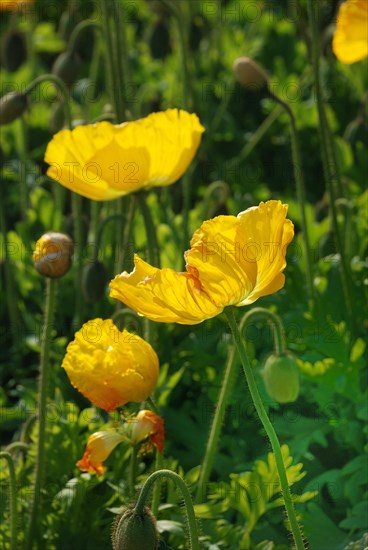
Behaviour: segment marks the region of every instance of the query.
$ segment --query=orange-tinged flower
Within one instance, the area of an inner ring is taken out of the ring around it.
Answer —
[[[340,6],[337,18],[336,29],[333,38],[333,51],[337,58],[343,63],[350,64],[368,57],[368,0],[348,0]]]
[[[24,8],[29,4],[33,4],[33,0],[0,0],[0,12],[1,10],[8,11],[16,11],[20,10]]]
[[[286,265],[285,255],[287,247],[294,235],[292,222],[286,218],[287,206],[279,201],[272,200],[248,209],[237,216],[219,216],[202,224],[192,237],[190,250],[185,253],[186,272],[178,273],[171,269],[155,269],[135,255],[135,267],[132,273],[123,272],[110,282],[111,296],[120,300],[139,313],[154,321],[171,322],[182,324],[197,324],[222,312],[225,307],[230,305],[241,306],[251,304],[261,297],[274,293],[283,287],[285,278],[282,272]]]
[[[204,129],[196,115],[177,109],[170,109],[163,112],[154,113],[142,119],[117,125],[105,121],[89,125],[81,125],[72,130],[63,130],[56,134],[48,145],[44,160],[50,165],[47,174],[67,188],[93,200],[110,200],[144,188],[167,186],[176,182],[188,168],[198,148]]]
[[[165,435],[164,430],[164,421],[161,417],[149,410],[141,410],[137,415],[133,422],[134,422],[132,430],[132,443],[135,445],[149,438],[150,443],[156,447],[161,454],[163,453]]]
[[[104,320],[97,318],[86,323],[75,335],[75,340],[68,345],[66,354],[63,360],[62,366],[66,371],[71,382],[81,393],[97,406],[109,412],[131,401],[136,402],[144,401],[150,394],[156,384],[159,370],[159,360],[151,345],[140,337],[125,330],[119,331],[110,319]]]
[[[92,434],[88,439],[83,457],[75,464],[81,471],[93,473],[100,475],[104,472],[105,468],[102,464],[107,458],[115,447],[125,439],[121,435],[114,431],[100,431]]]

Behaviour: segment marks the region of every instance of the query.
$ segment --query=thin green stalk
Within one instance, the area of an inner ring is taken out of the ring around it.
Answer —
[[[129,468],[129,488],[130,496],[133,497],[135,493],[135,487],[137,471],[137,456],[138,454],[139,446],[135,445],[132,448],[131,452]]]
[[[100,0],[100,6],[103,16],[103,23],[104,35],[106,43],[106,56],[107,60],[106,67],[106,71],[108,86],[110,92],[110,96],[115,112],[115,117],[120,120],[122,114],[120,110],[116,111],[119,106],[116,96],[115,77],[114,57],[113,44],[110,24],[109,11],[109,3],[105,0]]]
[[[317,22],[318,18],[318,3],[313,0],[308,0],[308,9],[312,38],[312,55],[315,91],[319,122],[321,141],[322,158],[324,170],[325,181],[329,196],[329,202],[331,219],[336,247],[340,260],[339,264],[342,287],[349,319],[350,326],[354,327],[355,323],[354,311],[351,287],[351,278],[349,268],[344,250],[338,219],[336,202],[338,193],[342,192],[341,186],[338,182],[339,176],[339,171],[334,150],[334,145],[326,116],[321,83],[319,62],[320,58],[320,49],[319,34]]]
[[[221,386],[211,427],[207,444],[203,461],[201,466],[195,500],[196,504],[204,501],[206,486],[209,480],[216,453],[221,432],[222,422],[230,395],[234,385],[236,368],[238,363],[235,347],[231,347],[228,354],[223,380]]]
[[[152,216],[150,208],[148,206],[146,198],[147,196],[145,192],[141,191],[136,194],[143,219],[145,225],[147,242],[147,250],[148,262],[159,269],[161,265],[160,258],[160,254],[155,225]]]
[[[135,332],[139,335],[142,336],[143,331],[142,326],[143,321],[143,317],[138,316],[135,312],[128,308],[124,308],[114,312],[111,317],[113,322],[116,323],[118,319],[122,319],[126,328],[127,324],[129,326],[129,330],[133,330]],[[126,319],[131,319],[134,324],[132,328],[131,328]]]
[[[304,545],[303,538],[297,519],[293,504],[279,441],[261,399],[241,335],[238,328],[232,307],[225,308],[225,314],[233,336],[240,357],[250,393],[257,413],[270,441],[274,455],[285,506],[287,513],[291,530],[297,550],[305,550],[306,546]]]
[[[129,246],[133,228],[134,217],[137,203],[135,195],[133,194],[123,198],[127,199],[126,200],[127,211],[123,227],[121,227],[122,239],[118,239],[118,243],[116,261],[116,273],[120,273],[123,271],[129,252],[132,248]]]
[[[180,59],[180,63],[182,75],[182,107],[187,110],[192,108],[192,92],[190,82],[190,78],[187,61],[190,57],[186,34],[186,26],[183,22],[183,15],[175,4],[168,0],[160,0],[161,2],[173,16],[176,22],[177,26],[179,42]]]
[[[20,162],[19,184],[20,186],[20,203],[21,217],[25,220],[28,206],[27,172],[28,150],[27,128],[23,115],[18,120],[19,127],[18,144],[18,151]]]
[[[305,251],[306,278],[308,293],[312,308],[313,309],[315,305],[315,295],[313,281],[312,257],[305,206],[306,204],[305,187],[300,145],[295,116],[290,106],[279,97],[272,93],[271,92],[271,97],[282,107],[289,116],[291,135],[291,145],[294,176],[296,185],[296,193],[301,216],[301,221],[302,233]]]
[[[37,531],[39,534],[41,511],[42,495],[44,478],[45,456],[46,420],[46,416],[47,395],[49,375],[49,363],[51,343],[51,336],[49,332],[54,317],[56,290],[56,279],[46,279],[46,294],[43,331],[41,347],[40,367],[38,397],[38,431],[35,478],[33,490],[33,498],[31,508],[31,514],[26,544],[26,550],[32,550]]]
[[[19,334],[20,330],[20,320],[18,310],[17,295],[14,283],[14,279],[12,265],[9,256],[7,231],[6,226],[5,204],[4,197],[4,182],[0,182],[0,228],[2,240],[3,256],[2,261],[4,270],[5,288],[8,290],[5,292],[6,302],[10,324],[10,329],[12,341],[15,350],[18,350],[20,342]]]
[[[73,221],[74,237],[75,255],[74,253],[76,270],[75,283],[75,308],[74,323],[77,328],[81,327],[83,316],[83,298],[81,290],[82,285],[83,265],[83,256],[82,252],[84,235],[83,234],[82,207],[82,197],[73,191],[71,194],[72,203]]]
[[[6,460],[8,465],[9,473],[9,491],[10,513],[10,522],[11,526],[10,537],[10,550],[18,550],[17,539],[17,499],[16,476],[14,462],[13,458],[10,453],[6,451],[2,451],[0,454],[0,459],[2,458]]]
[[[156,481],[162,478],[166,478],[174,482],[177,487],[181,492],[184,502],[188,523],[188,532],[189,536],[190,550],[200,550],[196,520],[192,500],[188,487],[182,478],[176,473],[170,470],[164,469],[153,472],[148,478],[147,478],[143,485],[135,507],[137,514],[143,515],[144,507],[152,487]]]
[[[158,479],[155,484],[153,489],[152,498],[151,509],[154,516],[157,516],[159,508],[160,501],[161,495],[161,481],[162,480]],[[163,466],[163,458],[159,451],[156,449],[155,467],[155,471],[160,471]]]
[[[228,169],[239,164],[244,161],[258,144],[269,129],[279,116],[283,109],[279,104],[265,119],[256,130],[252,135],[249,141],[245,145],[237,156],[229,160],[226,166]]]
[[[188,42],[186,34],[186,25],[182,23],[184,15],[180,12],[178,5],[168,0],[160,0],[163,4],[173,16],[176,22],[177,26],[179,42],[180,59],[180,63],[182,75],[182,107],[186,110],[192,109],[193,105],[193,99],[187,60],[190,58],[190,52],[188,46]],[[182,180],[183,200],[182,218],[183,234],[183,243],[185,247],[189,239],[189,212],[191,204],[191,180],[190,173],[187,171],[183,176]]]
[[[210,477],[216,453],[221,432],[222,422],[233,387],[235,379],[236,370],[238,363],[238,358],[235,347],[231,347],[228,354],[224,376],[218,398],[207,444],[204,458],[202,462],[196,494],[195,503],[203,502],[205,494],[206,485]],[[273,338],[275,350],[277,354],[281,354],[285,352],[284,331],[282,322],[279,316],[264,308],[256,307],[245,314],[242,318],[239,325],[239,331],[242,335],[245,327],[258,318],[263,318],[271,322],[273,330]]]

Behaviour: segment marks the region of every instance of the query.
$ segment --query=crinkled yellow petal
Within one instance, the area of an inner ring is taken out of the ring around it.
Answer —
[[[338,59],[343,63],[350,64],[368,57],[368,0],[348,0],[340,6],[337,18],[336,29],[333,38],[333,51]]]
[[[109,200],[144,188],[170,185],[179,179],[187,169],[197,150],[204,130],[197,116],[178,109],[170,109],[164,112],[154,113],[145,118],[115,126],[108,122],[101,122],[91,125],[79,126],[71,131],[63,130],[55,135],[48,145],[44,160],[50,165],[47,174],[67,188],[93,200]]]
[[[236,304],[249,294],[253,288],[256,275],[256,267],[254,262],[248,262],[244,252],[245,243],[242,235],[238,235],[239,225],[239,219],[233,216],[220,216],[203,223],[201,227],[195,232],[191,241],[191,249],[185,253],[187,271],[198,277],[203,288],[221,310],[226,306]]]
[[[110,411],[131,401],[138,402],[145,400],[153,389],[157,381],[159,366],[157,355],[151,346],[140,337],[125,330],[120,332],[111,320],[94,319],[88,322],[75,334],[75,340],[69,344],[62,365],[66,371],[71,382],[79,391],[93,403],[106,411]]]
[[[278,201],[272,200],[265,203],[261,202],[259,206],[250,208],[238,215],[240,223],[237,234],[237,240],[244,243],[242,256],[245,261],[245,265],[253,263],[256,269],[253,289],[249,294],[244,296],[236,305],[240,306],[250,304],[259,298],[273,293],[281,289],[284,284],[284,276],[282,272],[286,266],[286,250],[294,235],[294,227],[291,221],[286,218],[288,206]]]
[[[76,464],[80,470],[101,475],[105,469],[102,463],[106,460],[115,447],[125,439],[122,436],[116,432],[112,431],[99,431],[101,432],[96,432],[89,437],[83,457]]]
[[[227,305],[241,306],[252,303],[261,297],[277,291],[284,285],[283,271],[286,265],[285,255],[287,247],[293,237],[293,223],[286,219],[287,206],[278,201],[267,201],[236,216],[220,216],[205,222],[193,235],[190,250],[185,253],[186,265],[186,272],[178,273],[170,269],[156,269],[135,256],[135,270],[129,274],[125,272],[117,276],[110,284],[111,296],[120,300],[139,313],[155,321],[195,324],[219,314]]]
[[[134,262],[135,267],[132,273],[123,272],[121,275],[117,275],[110,283],[111,297],[118,299],[140,314],[154,321],[171,322],[182,324],[195,324],[219,314],[222,308],[215,305],[209,296],[201,290],[198,280],[187,273],[178,273],[170,269],[157,269],[151,266],[135,255]]]

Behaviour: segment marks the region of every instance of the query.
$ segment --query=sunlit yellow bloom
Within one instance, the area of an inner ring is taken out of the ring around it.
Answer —
[[[115,447],[125,439],[115,431],[102,431],[93,433],[88,439],[84,454],[81,460],[76,463],[76,466],[81,470],[85,472],[96,473],[101,476],[105,469],[102,464],[108,457]]]
[[[132,443],[135,445],[149,438],[150,443],[156,447],[161,454],[163,452],[165,435],[164,432],[164,419],[149,410],[140,410],[133,422],[134,422],[132,430]]]
[[[338,59],[343,63],[350,64],[368,57],[368,0],[348,0],[340,6],[337,18],[336,30],[333,39],[333,51]]]
[[[144,401],[150,394],[156,384],[159,370],[159,363],[157,355],[149,343],[138,336],[130,333],[126,330],[121,331],[113,324],[112,320],[104,320],[97,318],[86,323],[75,335],[75,340],[69,344],[62,365],[66,371],[73,386],[93,403],[106,411],[110,411],[129,402],[137,402]]]
[[[47,174],[67,188],[93,200],[110,200],[144,188],[167,186],[176,182],[188,168],[198,148],[204,129],[196,115],[177,109],[170,109],[163,112],[154,113],[142,119],[117,125],[106,122],[78,126],[72,130],[63,130],[56,134],[48,145],[44,160],[50,165]]]
[[[110,282],[111,296],[120,300],[139,313],[155,321],[195,324],[219,314],[228,305],[242,306],[253,303],[260,297],[274,293],[283,287],[285,278],[282,272],[286,266],[285,253],[294,233],[292,222],[286,218],[287,206],[278,201],[273,200],[248,209],[237,216],[220,216],[205,222],[194,234],[190,243],[191,247],[185,254],[186,272],[178,273],[171,269],[156,269],[135,255],[135,267],[132,273],[123,272]]]
[[[12,11],[16,11],[20,10],[24,8],[28,5],[33,3],[33,0],[0,0],[0,12],[1,10]]]

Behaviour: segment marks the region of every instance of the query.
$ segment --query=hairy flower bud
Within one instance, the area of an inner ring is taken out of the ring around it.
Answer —
[[[263,378],[267,392],[272,399],[279,403],[286,403],[295,401],[297,399],[299,392],[299,370],[294,356],[290,354],[286,354],[278,355],[273,352],[267,359],[262,372]]]
[[[0,126],[8,124],[12,122],[21,116],[25,111],[27,107],[27,96],[16,91],[12,91],[3,96],[0,100]]]
[[[113,525],[112,538],[113,550],[157,550],[159,542],[159,535],[156,526],[156,520],[151,511],[148,507],[144,507],[142,513],[137,513],[135,508],[128,508],[124,510],[122,514],[118,516]]]
[[[68,235],[62,233],[50,231],[42,236],[37,242],[33,255],[33,259],[36,270],[43,276],[51,278],[58,278],[63,276],[71,268],[71,259],[74,249],[73,243],[71,239]]]
[[[95,261],[86,265],[83,270],[82,281],[82,288],[83,294],[87,302],[96,302],[100,301],[103,297],[105,293],[108,281],[108,276],[104,264],[98,261]]]
[[[250,58],[246,57],[239,57],[234,61],[233,68],[234,75],[239,84],[245,88],[251,90],[258,91],[267,86],[268,82],[268,77],[265,71],[254,61]]]

